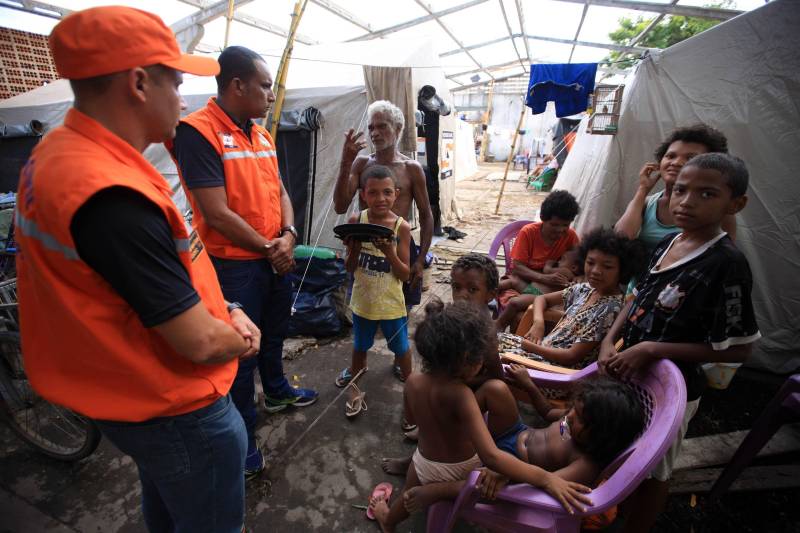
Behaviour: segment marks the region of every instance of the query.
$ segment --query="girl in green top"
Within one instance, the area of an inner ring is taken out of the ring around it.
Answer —
[[[639,175],[639,185],[635,194],[623,214],[614,227],[616,231],[632,239],[636,238],[644,244],[648,257],[660,241],[668,235],[680,231],[674,222],[669,206],[673,185],[682,167],[694,156],[710,152],[728,153],[727,140],[723,133],[703,123],[699,123],[694,125],[675,129],[657,148],[654,154],[657,162],[648,162],[642,168]],[[735,241],[736,223],[734,215],[727,215],[722,223],[722,227]],[[664,190],[650,194],[660,178],[664,181]],[[639,273],[628,284],[626,295],[631,295]]]
[[[622,216],[615,225],[614,229],[630,238],[638,238],[645,246],[649,254],[666,235],[680,231],[675,224],[669,209],[672,188],[679,172],[686,162],[696,155],[709,152],[728,152],[726,137],[723,133],[705,124],[700,123],[692,126],[679,128],[673,131],[655,151],[656,162],[648,162],[642,168],[639,175],[639,185],[635,194]],[[726,216],[722,224],[723,229],[735,239],[736,224],[734,216]],[[650,194],[660,178],[664,183],[664,190],[654,194]]]

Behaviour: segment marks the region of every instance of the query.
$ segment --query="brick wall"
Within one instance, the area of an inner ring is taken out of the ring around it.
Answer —
[[[47,36],[41,35],[0,27],[0,99],[5,99],[41,86],[46,82],[59,79],[48,47]]]

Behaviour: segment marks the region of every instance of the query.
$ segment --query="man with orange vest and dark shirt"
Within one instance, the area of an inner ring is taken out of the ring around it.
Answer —
[[[246,448],[246,430],[228,394],[237,370],[237,359],[254,354],[260,340],[259,330],[236,305],[225,302],[206,249],[173,203],[171,186],[141,154],[148,145],[172,138],[184,103],[178,91],[183,72],[213,76],[220,69],[213,59],[182,55],[172,32],[157,16],[129,7],[105,7],[76,12],[57,24],[49,39],[58,74],[70,80],[75,100],[64,121],[35,148],[20,177],[16,221],[20,253],[17,260],[20,321],[26,373],[40,396],[94,419],[106,437],[137,463],[141,482],[144,519],[150,531],[234,533],[244,528],[244,480],[242,474]]]
[[[297,236],[291,201],[280,179],[275,144],[269,133],[251,119],[265,116],[275,99],[272,89],[272,78],[265,62],[258,54],[246,48],[236,46],[225,49],[218,58],[221,70],[217,78],[218,96],[210,98],[207,106],[183,118],[170,148],[194,213],[194,222],[215,266],[223,293],[228,300],[241,302],[246,313],[260,328],[263,334],[259,353],[256,359],[242,362],[230,393],[245,422],[248,435],[248,447],[244,474],[248,479],[264,469],[264,460],[255,438],[256,419],[254,370],[258,366],[265,397],[265,409],[273,414],[289,406],[302,407],[314,403],[319,395],[313,390],[292,387],[285,378],[282,363],[283,342],[287,334],[290,315],[292,290],[287,274],[294,266],[293,251]]]

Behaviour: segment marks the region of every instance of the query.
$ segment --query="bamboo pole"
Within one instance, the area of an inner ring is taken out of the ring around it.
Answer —
[[[308,0],[297,0],[294,7],[287,43],[282,55],[276,79],[276,100],[272,109],[272,116],[273,118],[270,132],[273,139],[276,139],[280,119],[280,115],[285,97],[286,89],[285,87],[289,63],[291,58],[295,38],[298,26],[306,7]]]
[[[517,141],[524,117],[526,109],[524,100],[522,103],[522,108],[516,130],[515,130],[509,155],[507,160],[500,190],[494,214],[498,214],[500,205],[502,198],[510,165],[514,157],[514,150],[515,150]]]
[[[229,0],[225,33],[223,49],[228,47],[229,37],[230,28],[232,21],[234,13],[235,4],[235,0]]]
[[[485,162],[487,147],[488,149],[488,141],[489,137],[488,132],[488,126],[490,122],[493,104],[493,98],[494,80],[491,80],[489,86],[487,106],[487,111],[485,115],[485,120],[481,123],[485,128],[482,133],[482,139],[479,157],[480,162]]]

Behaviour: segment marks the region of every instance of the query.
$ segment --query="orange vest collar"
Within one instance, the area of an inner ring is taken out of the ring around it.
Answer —
[[[73,107],[69,109],[65,117],[64,126],[81,135],[91,142],[101,147],[126,166],[142,169],[150,182],[168,197],[172,197],[172,191],[165,179],[140,152],[120,137],[109,130],[99,122]]]
[[[233,131],[238,130],[242,130],[241,126],[235,123],[224,109],[217,103],[217,97],[211,96],[208,101],[208,108],[211,113]]]

